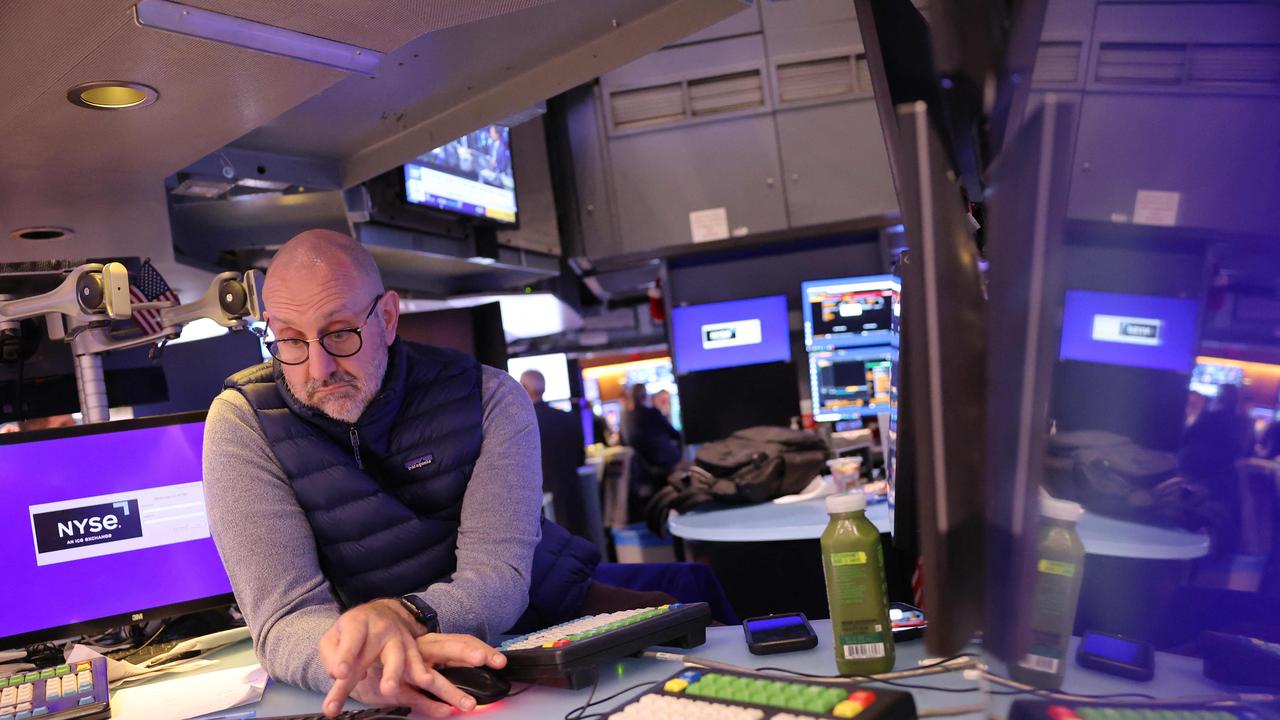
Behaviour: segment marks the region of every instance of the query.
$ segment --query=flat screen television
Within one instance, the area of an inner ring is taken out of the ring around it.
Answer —
[[[681,374],[764,363],[789,362],[791,357],[786,296],[782,295],[761,297],[673,308],[671,318],[672,350],[676,373]]]
[[[515,224],[517,220],[517,203],[510,145],[510,129],[504,126],[489,125],[421,155],[403,166],[404,198],[410,204],[438,209],[473,217],[484,218],[503,224]]]
[[[805,347],[809,351],[868,345],[897,345],[901,286],[899,279],[891,274],[808,281],[801,284],[802,307],[805,335]]]
[[[1077,290],[1067,290],[1065,296],[1059,359],[1190,373],[1194,365],[1198,333],[1199,303],[1193,299]]]
[[[14,590],[0,595],[0,648],[18,647],[41,641],[103,631],[119,625],[232,604],[231,586],[212,538],[205,509],[201,462],[205,412],[196,412],[0,436],[0,548],[4,548],[7,586]]]
[[[569,373],[569,365],[567,357],[564,353],[549,354],[508,358],[507,363],[507,370],[517,381],[525,371],[534,370],[538,371],[543,375],[546,385],[543,400],[549,403],[569,400],[572,395]]]

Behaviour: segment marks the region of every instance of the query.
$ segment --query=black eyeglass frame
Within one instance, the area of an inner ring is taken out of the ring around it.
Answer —
[[[385,295],[384,291],[378,294],[374,299],[361,325],[357,327],[338,328],[321,334],[315,338],[284,338],[266,342],[267,349],[276,360],[282,364],[294,366],[304,364],[310,360],[310,343],[318,343],[322,349],[332,357],[343,358],[354,356],[363,349],[363,338],[362,331],[371,319],[374,311]],[[333,351],[325,344],[324,339],[339,333],[354,333],[358,340],[356,348],[348,353],[337,353]],[[306,354],[300,361],[292,362],[281,359],[277,353],[279,345],[284,342],[297,343],[302,343],[306,350]],[[254,332],[265,341],[267,335],[266,331],[258,329]]]

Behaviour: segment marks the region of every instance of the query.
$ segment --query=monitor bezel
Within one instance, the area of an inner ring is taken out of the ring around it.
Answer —
[[[36,643],[68,638],[102,632],[118,626],[232,605],[236,601],[232,592],[213,596],[148,608],[7,636],[0,637],[0,649],[24,647]],[[201,410],[140,418],[24,432],[0,434],[0,448],[19,444],[199,422],[205,422],[208,412]]]

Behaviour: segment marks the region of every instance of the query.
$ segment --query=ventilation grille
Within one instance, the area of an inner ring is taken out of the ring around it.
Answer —
[[[764,90],[760,70],[752,70],[745,72],[696,80],[688,82],[689,107],[693,116],[698,117],[759,107],[764,105]]]
[[[1078,42],[1050,42],[1041,44],[1037,53],[1033,74],[1033,83],[1075,83],[1079,78],[1079,68],[1082,49],[1082,44]]]
[[[1096,73],[1096,79],[1101,82],[1118,83],[1161,84],[1169,85],[1181,83],[1185,75],[1187,49],[1186,45],[1168,44],[1137,44],[1103,43],[1100,48]]]
[[[1280,86],[1280,45],[1201,45],[1191,47],[1189,67],[1189,79],[1191,83],[1200,84],[1239,83],[1268,86]]]
[[[766,103],[762,73],[758,68],[749,71],[661,85],[609,92],[608,97],[613,131],[633,130],[673,124],[695,118],[765,107]]]
[[[618,129],[639,128],[679,121],[685,117],[685,96],[682,84],[675,83],[666,85],[610,93],[610,103],[614,127]]]
[[[855,78],[853,70],[853,59],[847,56],[804,62],[780,64],[777,69],[779,96],[780,102],[785,103],[853,93],[855,89]]]
[[[1280,90],[1280,45],[1228,45],[1136,44],[1104,43],[1100,47],[1096,75],[1098,82],[1115,83],[1202,86],[1229,86]]]

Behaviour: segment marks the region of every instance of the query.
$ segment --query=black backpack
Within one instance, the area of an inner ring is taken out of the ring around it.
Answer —
[[[771,426],[758,426],[739,431],[725,439],[707,443],[698,448],[692,466],[679,468],[668,477],[667,484],[655,494],[645,509],[646,521],[651,530],[660,535],[664,532],[669,509],[684,512],[713,501],[729,504],[753,504],[800,492],[821,472],[830,453],[827,442],[812,433]]]

